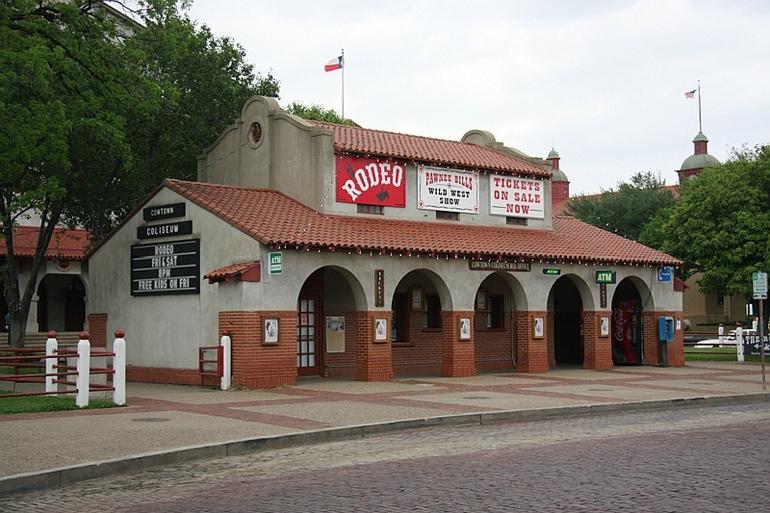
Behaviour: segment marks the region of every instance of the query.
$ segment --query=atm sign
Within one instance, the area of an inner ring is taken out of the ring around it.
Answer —
[[[596,283],[601,284],[614,284],[616,281],[616,271],[610,271],[604,270],[606,271],[596,271]]]

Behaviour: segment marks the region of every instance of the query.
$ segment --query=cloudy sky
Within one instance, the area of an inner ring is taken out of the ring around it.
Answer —
[[[196,0],[189,11],[192,18],[210,26],[216,34],[230,36],[246,49],[248,60],[260,71],[271,70],[281,83],[281,105],[297,100],[340,109],[340,71],[325,73],[322,66],[345,48],[345,115],[366,127],[456,140],[472,128],[489,130],[501,141],[534,156],[545,156],[553,144],[560,153],[574,193],[605,190],[638,171],[660,172],[669,184],[677,182],[675,171],[692,151],[692,139],[698,130],[698,104],[683,95],[702,81],[703,129],[710,140],[709,153],[724,161],[733,147],[770,142],[770,2],[734,0],[611,1],[591,0],[554,2],[541,0],[485,1],[298,1]]]

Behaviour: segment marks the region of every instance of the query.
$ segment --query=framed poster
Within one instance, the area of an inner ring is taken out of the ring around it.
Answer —
[[[375,342],[386,342],[388,337],[387,336],[387,319],[375,319],[374,324],[374,328]]]
[[[264,318],[264,325],[263,344],[278,344],[279,340],[279,318]]]
[[[462,340],[471,340],[471,318],[459,318],[459,338]]]
[[[533,338],[544,338],[544,317],[535,317],[533,327]]]
[[[326,316],[326,353],[338,353],[345,352],[345,316]]]
[[[418,288],[413,288],[411,292],[412,296],[411,297],[411,307],[412,311],[423,311],[423,294],[422,289]]]
[[[600,320],[600,337],[607,337],[609,336],[610,326],[609,317],[601,317]]]
[[[417,207],[424,210],[445,211],[474,214],[479,214],[479,173],[475,171],[467,171],[418,165],[418,182]]]

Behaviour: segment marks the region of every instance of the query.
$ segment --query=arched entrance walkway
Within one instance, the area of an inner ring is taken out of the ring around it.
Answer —
[[[444,322],[443,313],[451,311],[451,298],[447,287],[443,280],[433,272],[422,268],[408,273],[400,280],[393,293],[391,305],[392,313],[391,331],[393,371],[396,376],[440,375],[442,371],[442,330]]]
[[[357,279],[348,271],[339,267],[327,266],[314,271],[305,281],[299,293],[297,303],[297,331],[296,352],[297,372],[298,376],[317,375],[332,377],[347,377],[352,378],[356,375],[357,355],[357,315],[359,311],[366,311],[366,300],[364,291]]]
[[[553,342],[553,362],[557,365],[582,365],[584,360],[584,346],[582,336],[582,330],[583,304],[578,287],[570,276],[563,276],[554,283],[550,292],[548,302],[549,314],[552,318],[552,331],[551,338]]]
[[[517,346],[516,341],[515,316],[517,309],[525,308],[523,290],[520,284],[509,273],[494,272],[484,279],[477,290],[474,305],[474,349],[475,367],[477,372],[506,370],[511,370],[515,367]]]
[[[49,330],[64,331],[82,331],[85,323],[86,315],[85,299],[86,295],[85,285],[79,276],[60,274],[49,274],[44,277],[38,286],[37,318],[39,331],[44,332]]]
[[[617,285],[613,294],[612,303],[611,331],[612,349],[612,359],[614,365],[641,365],[643,361],[644,344],[643,315],[644,303],[639,289],[632,278],[625,278]],[[647,290],[645,295],[649,296]]]

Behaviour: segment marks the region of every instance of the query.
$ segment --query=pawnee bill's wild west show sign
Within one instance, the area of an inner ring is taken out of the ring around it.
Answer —
[[[479,214],[479,173],[475,171],[466,171],[418,165],[418,209],[432,210]]]
[[[490,175],[490,214],[497,215],[515,217],[544,219],[544,188],[542,180],[495,175]]]
[[[336,157],[336,202],[350,203],[405,208],[406,194],[405,163],[395,160],[367,158],[342,155]]]

